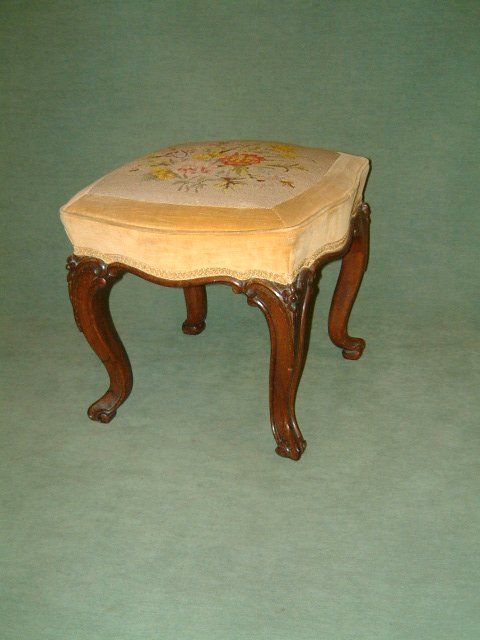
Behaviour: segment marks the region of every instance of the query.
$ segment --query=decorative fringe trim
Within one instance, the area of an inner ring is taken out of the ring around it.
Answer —
[[[121,263],[156,277],[173,281],[194,279],[204,277],[227,276],[241,280],[246,280],[254,278],[269,280],[281,284],[291,284],[301,270],[310,266],[323,255],[340,250],[348,241],[350,237],[350,230],[340,240],[326,244],[310,256],[292,273],[280,273],[258,270],[243,271],[225,267],[208,267],[187,271],[172,271],[155,267],[127,256],[100,252],[89,248],[74,246],[74,254],[80,256],[87,256],[99,259],[106,263]]]

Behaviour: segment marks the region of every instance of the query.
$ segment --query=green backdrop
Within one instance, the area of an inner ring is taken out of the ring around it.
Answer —
[[[2,291],[4,295],[3,467],[0,632],[2,639],[317,639],[474,639],[480,632],[478,609],[478,396],[478,207],[479,3],[475,1],[145,1],[4,1],[0,6],[2,137]],[[131,397],[108,428],[88,422],[84,409],[104,390],[105,374],[74,325],[66,294],[64,260],[71,250],[58,218],[58,207],[81,188],[118,164],[175,141],[235,138],[278,139],[370,156],[373,167],[366,195],[373,209],[371,263],[351,320],[352,333],[367,338],[367,351],[360,362],[345,362],[326,337],[325,317],[338,266],[325,268],[307,364],[297,402],[299,421],[310,446],[299,464],[276,458],[267,419],[268,334],[263,317],[225,287],[210,287],[208,331],[191,339],[179,331],[184,314],[182,293],[127,277],[112,295],[112,309],[132,360],[136,384]]]

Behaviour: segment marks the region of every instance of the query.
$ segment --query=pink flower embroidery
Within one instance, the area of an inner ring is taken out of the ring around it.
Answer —
[[[203,174],[208,174],[216,171],[216,167],[214,165],[210,166],[202,164],[203,165],[195,165],[182,165],[177,168],[177,172],[181,173],[185,175],[190,174],[196,174],[200,173]]]

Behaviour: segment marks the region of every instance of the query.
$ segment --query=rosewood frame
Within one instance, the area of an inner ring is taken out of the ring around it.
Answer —
[[[133,378],[128,356],[113,323],[109,307],[109,298],[112,287],[128,272],[155,283],[167,286],[183,288],[187,309],[187,318],[182,326],[183,332],[192,336],[204,330],[207,310],[206,283],[224,283],[230,285],[235,293],[244,293],[249,304],[261,309],[268,323],[271,342],[270,375],[270,406],[271,428],[277,445],[276,452],[281,456],[298,461],[307,446],[295,417],[295,398],[307,353],[314,302],[323,265],[342,257],[342,265],[332,300],[328,324],[330,338],[335,345],[342,348],[343,357],[353,360],[360,358],[365,347],[365,340],[348,335],[348,320],[368,263],[370,212],[368,204],[362,203],[352,217],[349,240],[343,250],[324,255],[308,268],[302,269],[292,284],[286,285],[262,279],[241,280],[227,276],[217,276],[178,281],[164,280],[118,262],[108,264],[94,257],[71,255],[67,260],[69,294],[77,326],[103,363],[111,381],[107,392],[89,407],[88,415],[92,420],[107,423],[113,419],[119,406],[126,400],[132,388]]]

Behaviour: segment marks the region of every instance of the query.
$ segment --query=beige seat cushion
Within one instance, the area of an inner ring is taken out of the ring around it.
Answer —
[[[142,157],[113,171],[80,192],[61,208],[61,218],[76,254],[98,257],[107,262],[121,262],[161,278],[175,280],[227,275],[239,278],[262,277],[282,283],[290,283],[302,267],[310,264],[324,253],[340,249],[348,240],[350,218],[361,198],[369,166],[368,159],[338,152],[275,142],[245,141],[219,141],[173,145]]]

